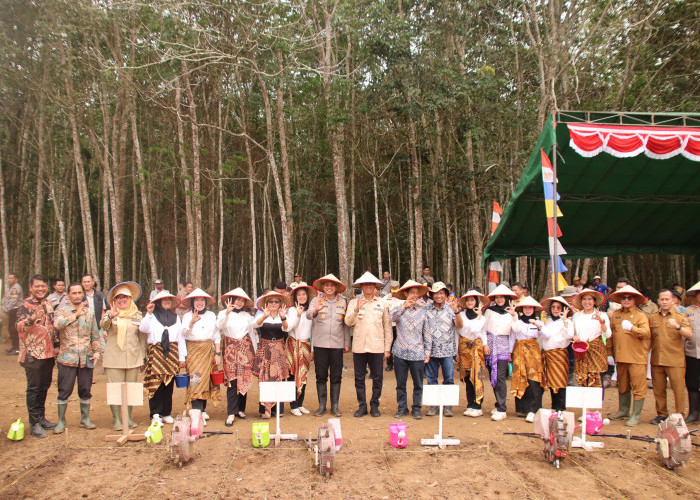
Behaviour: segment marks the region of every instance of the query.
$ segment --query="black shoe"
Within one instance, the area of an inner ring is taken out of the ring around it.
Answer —
[[[430,406],[427,412],[426,411],[426,416],[434,416],[438,414],[439,410],[439,408],[435,406]]]
[[[396,412],[395,417],[396,418],[402,418],[408,415],[409,415],[409,411],[406,407],[406,409],[400,409]]]
[[[8,355],[14,355],[19,353],[18,349],[12,347],[8,349],[4,352]]]
[[[659,415],[650,422],[651,425],[657,425],[665,421],[668,418]]]
[[[360,418],[367,415],[368,414],[367,407],[365,406],[360,406],[354,413],[354,417]]]
[[[370,415],[373,417],[380,417],[381,415],[380,410],[379,412],[378,408],[373,406],[370,410]]]
[[[387,365],[385,369],[385,371],[392,371],[393,369],[393,365]]]
[[[55,423],[50,422],[43,417],[42,417],[40,421],[40,425],[45,429],[50,430],[55,428],[57,424]]]
[[[412,417],[417,420],[419,420],[423,418],[423,416],[420,410],[416,410],[412,412]]]
[[[30,426],[30,434],[35,437],[38,438],[45,438],[46,434],[45,430],[40,423],[37,423]]]

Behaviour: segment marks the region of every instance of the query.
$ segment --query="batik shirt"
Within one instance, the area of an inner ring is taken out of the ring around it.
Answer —
[[[16,327],[18,332],[20,352],[19,357],[19,362],[23,364],[28,354],[36,359],[46,359],[55,357],[53,349],[56,340],[53,323],[54,312],[50,303],[46,300],[40,302],[33,297],[28,297],[18,310]],[[42,309],[43,315],[33,323],[30,323],[29,317],[33,315],[37,309]]]
[[[445,304],[439,309],[432,304],[426,307],[426,312],[428,320],[428,338],[426,354],[432,357],[441,358],[453,357],[457,354],[458,336],[454,321],[456,316],[453,310]]]
[[[390,312],[391,319],[396,322],[397,332],[397,336],[392,349],[392,353],[400,358],[409,361],[423,361],[427,352],[429,352],[428,344],[429,338],[428,326],[427,307],[422,307],[415,305],[410,308],[404,308],[404,301],[398,305],[393,307]]]
[[[92,358],[93,354],[100,351],[100,345],[99,330],[95,318],[94,311],[88,308],[82,316],[77,317],[75,305],[68,303],[61,306],[55,313],[54,325],[58,333],[60,350],[56,361],[65,366],[85,368],[88,363],[88,359]]]

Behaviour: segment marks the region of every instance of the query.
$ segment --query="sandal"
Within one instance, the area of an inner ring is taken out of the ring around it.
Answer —
[[[246,417],[245,413],[241,411],[239,411],[237,415],[239,419],[245,419]]]
[[[227,420],[226,418],[225,425],[228,427],[234,426],[233,425],[235,419],[235,415],[228,415]]]

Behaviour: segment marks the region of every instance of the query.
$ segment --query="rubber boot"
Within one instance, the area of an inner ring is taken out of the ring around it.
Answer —
[[[91,422],[89,418],[90,404],[90,400],[80,400],[80,412],[81,414],[80,427],[90,430],[96,429],[96,425]]]
[[[635,400],[633,404],[632,416],[626,421],[626,426],[635,426],[639,424],[641,414],[644,404],[645,400]]]
[[[331,384],[330,392],[331,406],[331,415],[338,417],[343,416],[338,407],[340,392],[341,383]]]
[[[110,405],[110,409],[113,417],[113,430],[118,431],[122,430],[123,426],[121,420],[120,411],[121,413],[121,407],[117,405]]]
[[[687,417],[685,420],[686,424],[691,423],[700,422],[700,391],[688,391],[689,407],[689,412]]]
[[[58,400],[57,403],[58,421],[56,425],[53,430],[54,434],[59,434],[64,432],[66,424],[65,415],[68,405],[68,401],[62,400]]]
[[[130,428],[134,428],[138,425],[132,420],[131,416],[132,414],[132,406],[128,406],[128,423]]]
[[[319,406],[317,410],[313,414],[316,416],[320,416],[326,414],[327,392],[327,383],[321,383],[317,382],[316,387],[317,385],[317,393],[319,402]]]
[[[631,391],[626,393],[619,393],[619,408],[618,412],[608,417],[612,420],[628,418],[630,414],[631,401],[632,397]]]

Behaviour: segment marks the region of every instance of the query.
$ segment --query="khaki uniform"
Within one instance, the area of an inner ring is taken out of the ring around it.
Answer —
[[[685,380],[685,371],[686,365],[685,361],[684,340],[677,329],[669,325],[669,319],[673,318],[683,328],[690,328],[690,323],[684,315],[675,311],[671,311],[664,315],[661,310],[650,316],[649,321],[652,345],[651,354],[651,366],[653,389],[655,398],[657,415],[665,417],[669,414],[667,404],[666,389],[667,385],[666,380],[668,376],[674,396],[676,413],[684,413],[686,401]]]
[[[315,297],[312,300],[306,313],[308,319],[312,320],[312,337],[314,347],[329,348],[350,348],[351,341],[350,330],[344,323],[347,305],[347,300],[339,294],[332,300],[326,300],[326,303],[316,316],[313,315],[319,296]]]
[[[650,332],[648,318],[637,307],[627,310],[619,309],[611,314],[611,326],[617,372],[619,393],[626,393],[632,390],[634,400],[645,400],[647,390],[646,375],[648,360]],[[624,320],[630,321],[633,326],[631,331],[626,331],[621,327]]]
[[[371,302],[365,303],[361,309],[357,310],[358,299],[353,299],[349,302],[345,319],[345,324],[353,329],[353,336],[352,349],[353,353],[382,353],[390,351],[393,338],[391,321],[384,302],[381,298],[375,296]]]
[[[117,343],[117,320],[113,321],[108,314],[104,314],[99,326],[107,332],[107,339],[103,363],[109,382],[135,382],[138,374],[138,368],[143,365],[146,354],[147,335],[139,331],[142,315],[139,313],[129,320],[129,324],[127,328],[124,349],[120,349]]]

